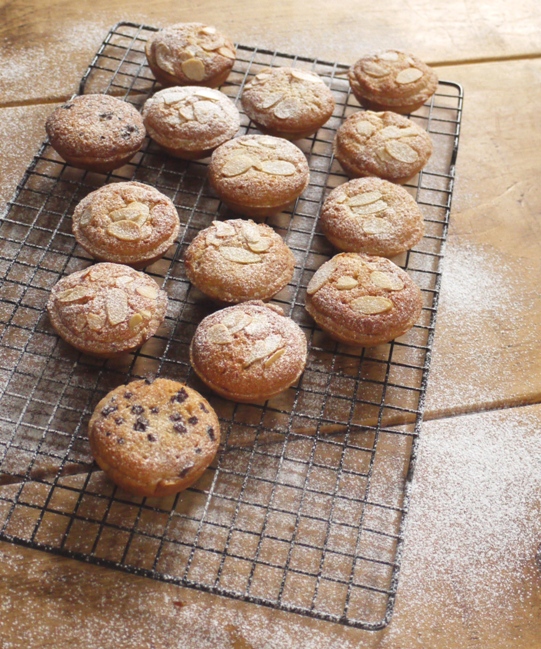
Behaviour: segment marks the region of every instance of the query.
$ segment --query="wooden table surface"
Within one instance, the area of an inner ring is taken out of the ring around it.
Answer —
[[[382,4],[345,0],[338,5],[320,0],[276,0],[265,5],[244,0],[201,1],[190,4],[168,0],[77,3],[64,0],[4,0],[0,5],[0,208],[6,203],[44,136],[44,121],[55,105],[75,93],[81,76],[110,27],[121,19],[162,27],[173,22],[198,21],[215,25],[238,42],[350,64],[366,52],[391,47],[411,51],[435,67],[440,77],[461,83],[465,90],[465,106],[453,206],[422,439],[394,618],[384,631],[367,632],[284,613],[82,563],[0,542],[0,647],[29,647],[254,648],[360,647],[394,649],[533,649],[541,646],[541,579],[535,556],[541,540],[541,406],[541,302],[539,284],[541,273],[541,132],[538,115],[541,98],[541,13],[535,0],[446,1],[390,0]]]

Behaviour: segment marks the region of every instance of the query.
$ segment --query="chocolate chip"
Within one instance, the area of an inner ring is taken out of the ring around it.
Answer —
[[[139,415],[143,413],[144,411],[144,407],[140,405],[134,405],[133,407],[132,405],[131,412],[134,414]]]
[[[157,407],[152,407],[150,410],[151,413],[154,414],[158,414],[159,412],[159,408]]]
[[[108,113],[103,113],[99,114],[100,119],[105,120],[111,120],[113,117],[113,113],[111,112],[106,112]]]
[[[198,422],[199,421],[197,417],[195,416],[193,416],[188,419],[188,423],[192,425],[196,425]]]
[[[124,398],[127,399],[131,399],[133,397],[133,393],[128,391],[129,392],[124,393]]]
[[[172,413],[169,418],[172,421],[179,421],[181,418],[182,420],[182,415],[180,413],[176,412],[177,413]]]
[[[195,452],[196,454],[200,454],[202,453],[202,449],[198,447],[195,448]]]
[[[123,417],[118,417],[114,420],[116,425],[122,425],[125,421]]]
[[[106,417],[110,414],[118,410],[118,408],[117,406],[109,405],[102,409],[101,414],[105,417]]]
[[[182,422],[178,422],[174,424],[173,427],[175,431],[181,434],[185,434],[188,432],[186,427],[185,426]]]
[[[202,402],[199,403],[200,408],[203,412],[207,413],[209,412],[204,403]]]
[[[132,133],[138,133],[139,130],[138,127],[132,125],[128,125],[123,128],[121,132],[121,137],[125,139],[129,139],[131,137]]]
[[[207,429],[207,433],[209,437],[212,441],[215,441],[216,438],[214,428],[210,426]]]
[[[171,402],[175,402],[182,403],[188,398],[188,394],[184,388],[182,388],[178,391],[179,392],[171,397]]]
[[[125,444],[125,439],[123,438],[117,438],[117,442],[120,446],[121,445]]]
[[[157,440],[156,436],[150,433],[147,436],[148,441],[152,442],[156,442]]]
[[[138,417],[133,427],[134,430],[140,432],[145,432],[149,424],[148,420],[144,417]]]

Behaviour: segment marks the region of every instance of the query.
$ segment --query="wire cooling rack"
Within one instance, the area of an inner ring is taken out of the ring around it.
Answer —
[[[450,211],[463,97],[456,83],[441,82],[432,101],[410,117],[430,132],[435,152],[425,170],[408,186],[425,215],[426,235],[414,250],[395,259],[420,285],[425,303],[421,319],[408,334],[386,345],[360,350],[336,344],[318,330],[304,310],[305,289],[314,271],[335,252],[318,229],[317,216],[328,191],[347,179],[332,154],[332,140],[342,120],[360,107],[348,91],[347,66],[239,45],[237,61],[222,91],[238,102],[244,84],[265,66],[291,65],[317,72],[326,80],[336,99],[335,113],[315,136],[297,142],[309,161],[312,181],[293,209],[268,220],[293,250],[296,260],[294,280],[274,298],[303,329],[310,343],[307,368],[297,385],[262,405],[239,405],[210,394],[189,368],[188,345],[197,324],[215,307],[187,281],[182,262],[184,251],[197,232],[215,219],[232,216],[207,187],[206,162],[186,162],[167,157],[150,140],[128,166],[104,175],[77,170],[64,163],[45,141],[23,178],[1,224],[2,322],[0,368],[0,539],[235,598],[366,629],[382,629],[391,617],[397,585],[405,516],[423,409],[440,283],[440,264]],[[145,269],[169,292],[170,304],[164,326],[139,351],[115,360],[99,360],[80,354],[56,336],[44,311],[50,289],[61,277],[93,263],[71,234],[70,216],[76,204],[91,191],[107,183],[134,179],[154,186],[174,200],[182,222],[180,240],[163,259]],[[134,378],[153,374],[185,381],[209,397],[221,420],[223,442],[213,465],[191,489],[165,499],[137,498],[115,488],[93,464],[87,439],[87,423],[96,404],[109,390]],[[80,93],[113,93],[140,108],[157,85],[145,62],[144,43],[155,28],[121,22],[110,31],[82,80]],[[242,132],[257,131],[242,114]]]

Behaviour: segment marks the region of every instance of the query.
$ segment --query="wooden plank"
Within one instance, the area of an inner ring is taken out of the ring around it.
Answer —
[[[238,42],[333,61],[351,63],[364,53],[391,47],[412,51],[428,62],[436,64],[512,57],[539,56],[541,52],[538,35],[541,29],[541,15],[534,0],[523,0],[511,3],[501,0],[482,4],[438,1],[430,3],[415,0],[406,4],[399,0],[368,5],[349,0],[333,5],[331,11],[326,0],[305,1],[276,0],[269,4],[254,3],[249,0],[210,1],[198,4],[196,12],[190,4],[158,0],[152,2],[95,0],[90,11],[88,5],[67,0],[16,0],[4,4],[0,16],[0,35],[3,45],[0,55],[0,84],[3,88],[1,104],[64,98],[77,91],[79,79],[111,26],[121,20],[164,26],[173,22],[198,21],[216,25]]]

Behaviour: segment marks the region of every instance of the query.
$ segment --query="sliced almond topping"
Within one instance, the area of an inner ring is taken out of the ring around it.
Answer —
[[[392,61],[396,61],[400,58],[399,57],[398,53],[394,51],[386,51],[378,54],[377,57],[381,60]]]
[[[185,52],[191,57],[196,57],[196,56],[199,51],[199,47],[194,44],[192,44],[185,48]]]
[[[124,290],[117,288],[113,288],[108,291],[105,300],[105,307],[109,323],[114,326],[124,321],[128,314],[128,305],[127,296]]]
[[[389,154],[384,146],[377,148],[376,150],[376,154],[379,159],[385,162],[391,162],[394,160],[393,159]]]
[[[227,344],[233,341],[233,336],[230,330],[222,323],[219,323],[214,325],[208,330],[207,335],[208,341],[213,344],[218,344],[220,345]]]
[[[245,140],[239,138],[238,143],[242,145],[247,147],[258,148],[260,147],[260,144],[258,140],[249,139]]]
[[[268,331],[269,322],[266,316],[262,314],[258,314],[253,317],[251,322],[246,326],[245,331],[247,334],[255,336],[261,335]]]
[[[393,302],[386,298],[378,296],[371,296],[367,295],[355,299],[350,304],[350,306],[355,312],[367,315],[373,315],[387,312],[393,308]]]
[[[275,138],[264,136],[262,136],[258,138],[258,140],[259,144],[274,149],[276,148],[278,143],[277,142]]]
[[[188,121],[192,121],[195,118],[193,106],[187,104],[183,104],[178,108],[178,112],[181,117]]]
[[[366,120],[362,120],[357,123],[355,128],[360,135],[365,137],[369,137],[375,132],[376,128],[372,123]]]
[[[295,165],[290,162],[283,160],[276,160],[274,161],[266,161],[262,163],[261,167],[264,172],[271,175],[286,176],[291,175],[295,173],[296,169]]]
[[[221,221],[213,221],[212,224],[215,229],[215,233],[217,237],[224,238],[235,235],[235,228],[229,223]]]
[[[134,281],[135,278],[127,275],[126,275],[116,278],[115,283],[118,287],[122,287]]]
[[[408,163],[415,163],[418,159],[418,153],[412,147],[405,143],[398,140],[391,140],[386,143],[385,148],[388,154],[395,159],[401,162]]]
[[[387,232],[391,230],[391,225],[388,220],[384,218],[368,216],[362,220],[361,225],[363,231],[367,234],[381,234]]]
[[[195,90],[194,94],[199,97],[213,101],[219,101],[219,97],[213,89],[204,87],[200,87]]]
[[[259,241],[255,242],[248,242],[248,246],[253,252],[258,253],[262,253],[267,251],[271,247],[272,243],[271,239],[267,237],[262,237]]]
[[[354,196],[349,199],[348,203],[350,207],[354,207],[371,204],[377,201],[382,198],[381,192],[377,190],[363,192]]]
[[[336,199],[336,203],[341,204],[342,204],[347,201],[349,197],[348,196],[347,194],[343,193]]]
[[[254,243],[258,242],[261,238],[261,233],[259,227],[255,223],[248,221],[242,223],[241,228],[242,233],[245,239],[249,243]]]
[[[292,99],[282,101],[273,109],[273,113],[277,118],[282,119],[289,119],[297,117],[302,111],[302,107],[299,102],[293,99]]]
[[[306,72],[302,70],[293,69],[291,72],[291,76],[299,80],[306,81],[314,83],[324,83],[322,79],[317,75],[312,73]]]
[[[227,177],[232,177],[240,175],[251,169],[254,164],[254,160],[250,157],[241,153],[227,159],[221,170],[223,175]]]
[[[216,29],[214,26],[206,26],[201,29],[201,32],[206,34],[211,35],[215,34],[217,30]]]
[[[263,100],[260,105],[261,109],[266,109],[270,108],[279,102],[283,97],[285,93],[279,92],[271,93],[265,96]]]
[[[88,287],[84,286],[76,286],[76,287],[63,291],[57,294],[56,298],[59,302],[64,303],[68,303],[77,301],[86,298],[94,297],[94,291]]]
[[[335,268],[335,264],[332,260],[322,265],[316,272],[310,281],[307,288],[307,295],[313,295],[325,285],[331,276]]]
[[[349,290],[354,288],[358,285],[358,281],[354,277],[348,276],[342,276],[338,278],[336,284],[335,282],[335,287],[339,290]]]
[[[271,77],[271,74],[262,72],[256,75],[255,78],[256,79],[260,81],[263,81]]]
[[[262,260],[260,256],[249,251],[243,248],[228,246],[220,246],[219,251],[224,258],[232,262],[242,264],[248,264],[261,263]]]
[[[207,52],[212,52],[223,46],[225,42],[224,38],[220,37],[217,37],[212,40],[200,42],[200,47]]]
[[[120,240],[127,241],[135,241],[141,239],[141,230],[138,224],[132,221],[126,220],[111,223],[107,228],[107,233]]]
[[[407,137],[415,136],[419,133],[417,128],[413,126],[402,128],[392,125],[387,127],[386,127],[379,132],[379,135],[384,139],[397,139]]]
[[[97,314],[95,313],[90,313],[86,315],[87,324],[89,328],[94,331],[99,331],[105,326],[106,317],[104,313]]]
[[[236,53],[227,47],[221,47],[218,49],[218,53],[225,57],[230,59],[235,60],[236,56]]]
[[[135,313],[137,314],[132,315],[128,323],[130,330],[135,331],[143,322],[143,316],[139,313]]]
[[[376,78],[382,78],[390,74],[390,69],[386,66],[380,64],[374,61],[365,61],[362,65],[363,71],[370,76]]]
[[[267,357],[274,353],[277,349],[282,347],[284,343],[281,335],[277,334],[272,334],[265,339],[256,341],[248,357],[244,363],[243,367],[246,368],[254,363]]]
[[[149,217],[150,213],[149,207],[145,204],[138,201],[133,201],[126,206],[126,207],[115,210],[109,213],[109,216],[113,222],[119,222],[125,220],[130,220],[141,226],[146,222]]]
[[[220,109],[216,106],[214,102],[207,100],[202,100],[197,102],[194,106],[194,115],[197,121],[202,124],[206,124],[210,121],[219,113]]]
[[[222,318],[222,322],[229,330],[231,334],[237,333],[249,325],[252,321],[252,317],[246,313],[240,310],[226,313]]]
[[[388,205],[385,201],[381,200],[365,205],[361,205],[353,207],[352,210],[356,216],[361,216],[370,214],[374,214],[387,209]]]
[[[140,295],[147,298],[152,299],[156,299],[160,290],[156,287],[147,285],[143,285],[136,288],[136,292]]]
[[[205,68],[204,64],[200,59],[194,58],[190,58],[182,63],[181,67],[182,71],[187,78],[194,81],[202,81],[205,76]]]
[[[171,55],[168,46],[164,43],[158,43],[155,49],[155,57],[157,66],[164,71],[174,76],[175,72],[171,58]]]
[[[284,347],[279,349],[275,352],[268,358],[264,361],[264,367],[267,368],[271,367],[278,360],[282,357],[286,350],[286,348]]]
[[[91,207],[87,207],[79,218],[79,226],[84,227],[90,223],[92,219],[92,214]]]
[[[145,319],[150,319],[152,318],[152,314],[150,311],[146,310],[141,310],[140,313]]]
[[[391,291],[401,291],[404,287],[404,283],[400,278],[385,272],[379,271],[375,271],[370,274],[370,278],[373,283],[380,288],[382,288]]]
[[[163,103],[167,105],[171,105],[181,101],[186,97],[186,91],[183,89],[176,89],[168,89],[162,92],[162,93],[159,97]]]
[[[411,83],[416,81],[422,77],[424,73],[419,69],[414,67],[410,67],[399,72],[395,79],[396,83],[403,85]]]
[[[87,321],[86,317],[84,313],[81,313],[77,314],[75,319],[74,328],[75,329],[77,333],[82,333],[86,327],[87,325]]]

